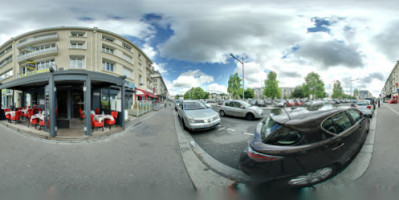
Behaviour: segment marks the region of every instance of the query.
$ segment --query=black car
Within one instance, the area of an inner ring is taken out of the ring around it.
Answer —
[[[251,176],[253,185],[269,185],[271,183],[287,187],[305,187],[322,182],[333,176],[359,152],[366,138],[369,128],[369,119],[362,116],[362,114],[358,109],[347,107],[339,107],[332,105],[320,105],[292,109],[284,111],[283,109],[272,110],[271,116],[258,124],[253,140],[242,153],[239,161],[241,170],[245,173]]]
[[[263,107],[267,106],[266,105],[265,101],[261,99],[257,99],[259,100],[256,100],[256,106]]]

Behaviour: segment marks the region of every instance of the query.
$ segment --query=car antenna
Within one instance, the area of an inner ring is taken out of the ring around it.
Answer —
[[[286,113],[288,117],[289,120],[291,120],[291,118],[289,114],[283,106],[283,109]]]

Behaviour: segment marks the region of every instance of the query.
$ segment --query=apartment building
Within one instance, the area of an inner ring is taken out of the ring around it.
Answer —
[[[384,87],[383,87],[381,92],[381,96],[386,99],[398,99],[399,87],[399,61],[398,61],[392,70],[390,74],[385,83]]]

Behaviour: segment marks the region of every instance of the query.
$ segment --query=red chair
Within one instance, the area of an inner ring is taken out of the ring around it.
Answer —
[[[111,116],[113,116],[114,120],[109,119],[105,119],[104,123],[105,121],[105,125],[106,123],[109,127],[110,130],[112,128],[110,127],[116,123],[117,115],[118,117],[118,112],[116,111],[111,111]]]
[[[39,130],[40,130],[42,129],[40,128],[45,126],[44,120],[40,120],[39,126]],[[49,127],[50,123],[49,124],[49,120],[47,120],[47,127]]]
[[[96,108],[95,111],[96,114],[99,114],[100,113],[100,109],[98,108]]]
[[[95,127],[96,128],[102,128],[102,131],[104,131],[104,122],[101,122],[94,120],[94,115],[91,115],[91,119],[92,133]]]
[[[85,117],[85,116],[82,110],[79,108],[79,111],[81,119],[84,119]]]
[[[15,121],[19,121],[20,123],[20,119],[21,111],[15,111],[15,115],[10,117],[10,120]]]
[[[35,127],[36,128],[39,122],[39,118],[33,118],[35,119],[30,119],[28,125],[29,128],[30,124],[34,125]],[[43,124],[44,126],[44,123]]]

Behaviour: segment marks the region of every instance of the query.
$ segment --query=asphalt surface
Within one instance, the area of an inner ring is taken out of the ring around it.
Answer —
[[[242,151],[246,147],[248,143],[252,138],[257,124],[263,119],[258,119],[251,121],[246,120],[242,118],[238,118],[226,116],[221,118],[221,124],[214,129],[205,131],[197,132],[190,131],[190,133],[198,144],[210,155],[217,160],[228,166],[233,168],[238,169],[239,165],[238,166],[239,157]],[[264,110],[264,117],[266,117],[270,114],[269,110]],[[217,112],[219,111],[219,107],[213,105],[213,109]]]
[[[22,190],[26,188],[37,190],[45,190],[49,188],[56,190],[103,190],[110,191],[115,189],[128,191],[132,189],[143,188],[170,188],[185,191],[193,191],[193,186],[183,162],[176,136],[173,114],[173,109],[169,108],[145,115],[142,122],[122,133],[100,141],[76,144],[72,143],[58,143],[46,141],[23,135],[4,126],[0,126],[0,191],[15,190]]]

